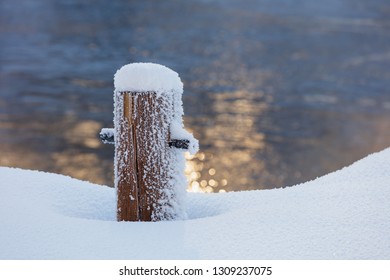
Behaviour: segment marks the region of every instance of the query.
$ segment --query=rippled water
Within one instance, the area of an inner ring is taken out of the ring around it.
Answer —
[[[113,147],[101,144],[97,137],[100,127],[112,127],[112,78],[117,69],[130,62],[146,61],[164,64],[179,73],[184,83],[185,124],[200,141],[202,151],[188,160],[187,172],[192,190],[219,191],[271,188],[296,184],[338,169],[368,154],[390,146],[390,3],[385,0],[293,0],[247,0],[132,1],[20,0],[1,0],[0,8],[0,165],[36,169],[64,174],[102,184],[113,185]]]

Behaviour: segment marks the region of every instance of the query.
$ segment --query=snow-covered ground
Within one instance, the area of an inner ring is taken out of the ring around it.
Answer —
[[[0,259],[390,259],[390,148],[357,162],[349,167],[310,182],[283,189],[210,194],[188,193],[186,202],[189,220],[148,223],[144,222],[115,222],[115,189],[96,185],[60,175],[0,167]]]

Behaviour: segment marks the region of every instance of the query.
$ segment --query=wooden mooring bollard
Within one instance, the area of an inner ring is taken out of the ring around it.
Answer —
[[[117,221],[156,221],[186,218],[183,203],[187,183],[184,174],[184,160],[183,149],[195,154],[198,148],[198,142],[191,134],[184,130],[182,122],[182,96],[183,86],[177,73],[164,66],[150,63],[136,63],[126,65],[117,71],[114,78],[114,129],[103,128],[99,136],[103,142],[115,144],[115,184],[117,195]]]

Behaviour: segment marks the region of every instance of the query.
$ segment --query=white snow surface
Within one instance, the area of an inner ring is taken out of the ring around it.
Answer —
[[[187,193],[187,206],[188,220],[156,222],[115,222],[115,189],[97,185],[60,175],[2,167],[0,169],[0,259],[390,259],[390,148],[379,153],[373,154],[341,170],[306,183],[283,189],[264,190],[211,194]]]
[[[127,91],[140,92],[154,91],[158,94],[165,93],[183,93],[183,84],[180,79],[178,74],[174,71],[167,67],[159,64],[149,63],[132,63],[123,66],[118,70],[114,76],[114,86],[116,92],[123,92]]]

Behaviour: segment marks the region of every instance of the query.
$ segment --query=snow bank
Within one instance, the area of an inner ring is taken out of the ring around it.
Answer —
[[[176,92],[183,93],[183,85],[177,73],[169,68],[162,65],[151,63],[133,63],[125,65],[118,70],[114,76],[114,81],[115,91],[119,92],[122,91],[132,91],[136,92],[153,91],[159,94],[164,92],[167,93],[171,92],[174,93]]]
[[[348,167],[313,181],[285,189],[209,194],[188,193],[187,206],[188,220],[150,223],[115,222],[115,189],[100,186],[59,175],[16,169],[0,168],[0,259],[390,259],[390,148],[374,154]]]

